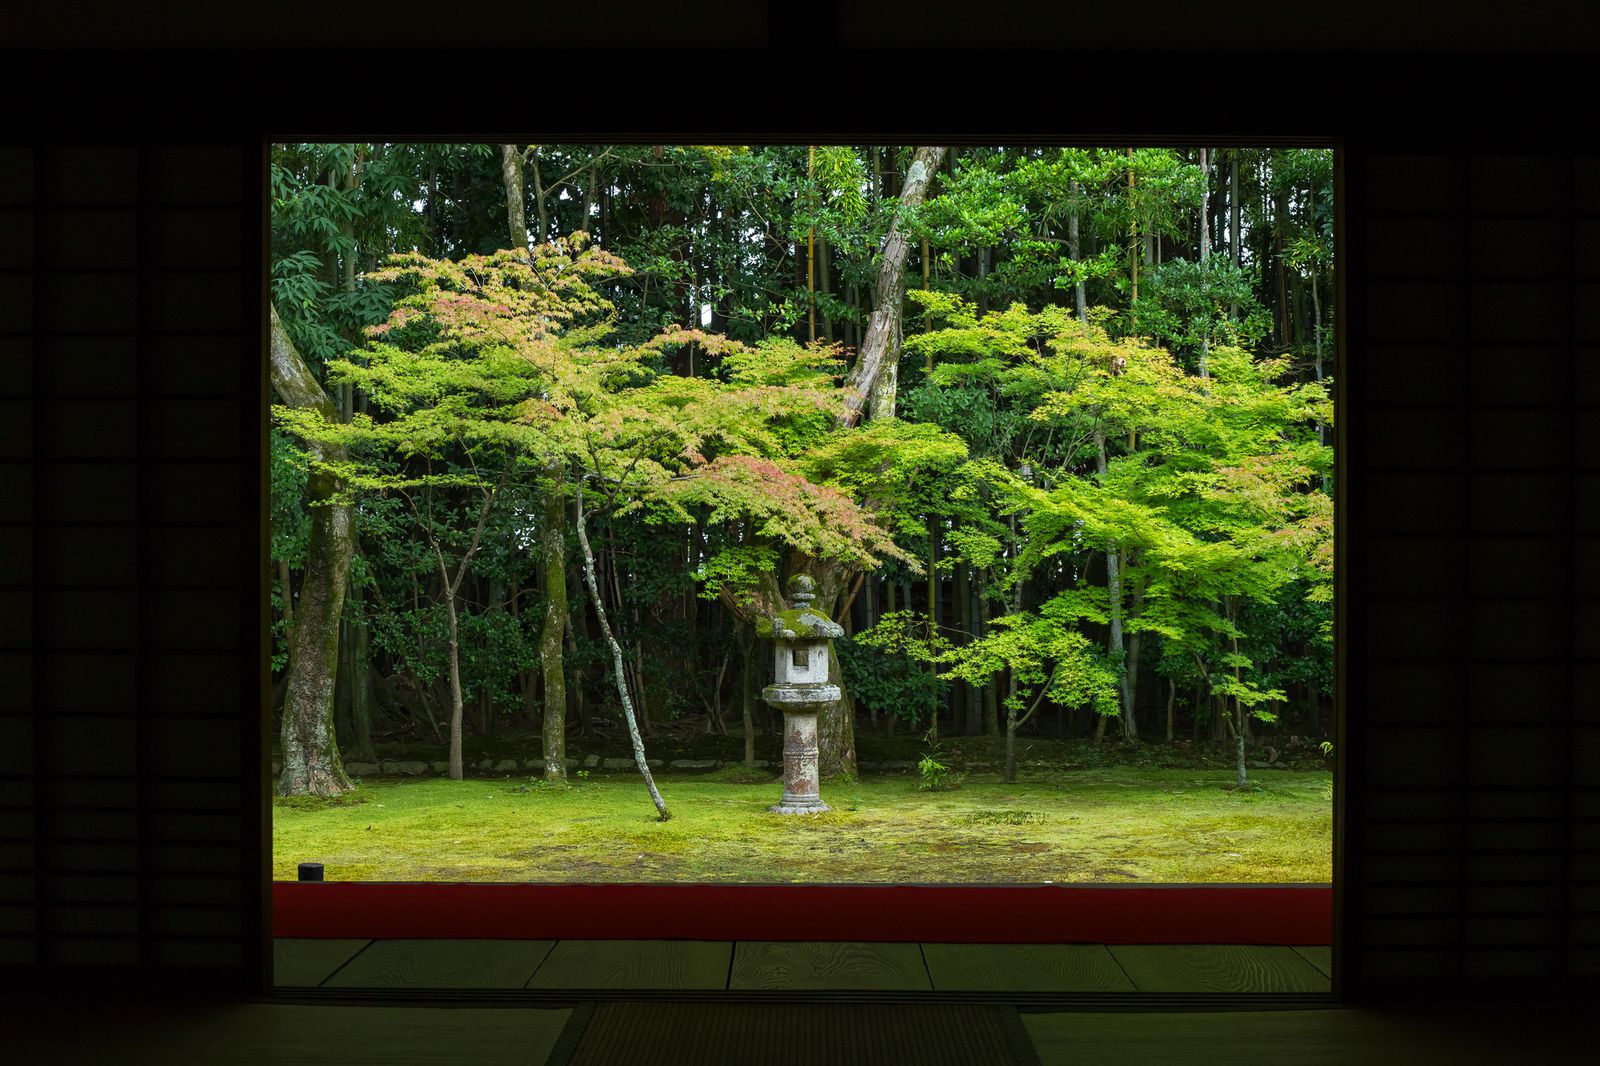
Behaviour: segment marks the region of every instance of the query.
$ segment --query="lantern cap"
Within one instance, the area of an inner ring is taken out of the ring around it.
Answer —
[[[779,641],[800,642],[822,641],[844,637],[843,627],[833,621],[822,610],[810,606],[815,598],[815,580],[806,574],[794,574],[787,582],[792,608],[776,612],[771,618],[762,617],[756,621],[758,636]]]

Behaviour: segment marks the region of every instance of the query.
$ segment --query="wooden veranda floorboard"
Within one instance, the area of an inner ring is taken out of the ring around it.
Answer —
[[[775,990],[927,990],[933,988],[918,943],[772,942],[740,942],[736,945],[729,988]]]
[[[922,944],[933,986],[936,990],[991,991],[1133,992],[1135,987],[1103,945],[961,944]]]
[[[327,988],[444,988],[523,989],[555,944],[551,940],[474,940],[419,939],[374,941],[322,984]]]
[[[1189,992],[1244,993],[1327,993],[1331,986],[1330,979],[1290,947],[1242,945],[1111,945],[1108,950],[1140,992],[1181,993]]]
[[[560,940],[526,986],[537,989],[726,989],[733,946],[731,942],[604,940]]]

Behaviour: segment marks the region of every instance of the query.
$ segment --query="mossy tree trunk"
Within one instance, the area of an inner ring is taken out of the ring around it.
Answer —
[[[310,517],[305,570],[289,645],[289,668],[282,723],[282,768],[276,788],[280,795],[335,796],[353,788],[342,766],[334,724],[334,704],[338,667],[340,624],[355,541],[352,507],[332,502],[344,486],[321,465],[344,460],[343,450],[325,445],[308,446],[314,460],[307,484]],[[317,410],[329,422],[337,422],[340,414],[296,349],[274,307],[270,310],[272,386],[286,406]]]
[[[838,777],[853,779],[857,776],[857,766],[854,729],[855,709],[853,696],[844,681],[837,651],[830,641],[828,683],[840,686],[843,697],[820,712],[818,718],[818,774],[824,779]],[[789,574],[808,573],[816,580],[816,598],[813,604],[831,618],[837,615],[854,572],[840,566],[803,557],[793,560]]]

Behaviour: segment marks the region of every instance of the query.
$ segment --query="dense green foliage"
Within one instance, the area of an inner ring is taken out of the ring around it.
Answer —
[[[339,408],[337,425],[281,407],[272,439],[275,671],[286,667],[287,601],[305,554],[307,439],[338,441],[349,457],[338,469],[360,536],[345,613],[350,648],[340,672],[339,737],[444,743],[456,670],[468,733],[536,732],[546,713],[540,654],[558,654],[568,730],[617,731],[616,672],[584,590],[570,516],[582,490],[603,598],[644,728],[738,732],[743,697],[763,685],[770,655],[748,630],[787,566],[830,565],[839,575],[840,661],[862,730],[1100,733],[1111,721],[1128,740],[1327,733],[1332,671],[1332,155],[1304,150],[1196,150],[953,149],[925,204],[902,219],[913,240],[896,416],[837,428],[838,385],[865,333],[878,261],[910,149],[877,147],[516,146],[529,248],[512,248],[499,145],[278,145],[272,159],[272,296],[290,335]],[[565,625],[546,627],[547,575],[538,543],[554,497],[569,595]],[[755,700],[751,728],[771,727]]]

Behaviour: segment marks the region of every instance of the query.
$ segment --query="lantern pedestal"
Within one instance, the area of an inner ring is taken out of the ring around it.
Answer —
[[[768,810],[781,814],[819,813],[831,810],[819,797],[818,713],[842,699],[840,686],[830,683],[831,640],[843,636],[843,628],[813,607],[815,582],[808,575],[796,575],[788,582],[793,607],[757,621],[757,634],[774,641],[774,683],[762,689],[762,699],[784,714],[784,784],[781,801]]]
[[[784,717],[783,765],[784,769],[783,792],[779,803],[769,808],[769,812],[781,814],[805,814],[826,812],[831,809],[820,797],[818,734],[818,716],[821,709],[842,697],[838,686],[809,686],[773,685],[763,690],[762,696],[771,705],[781,710]]]

